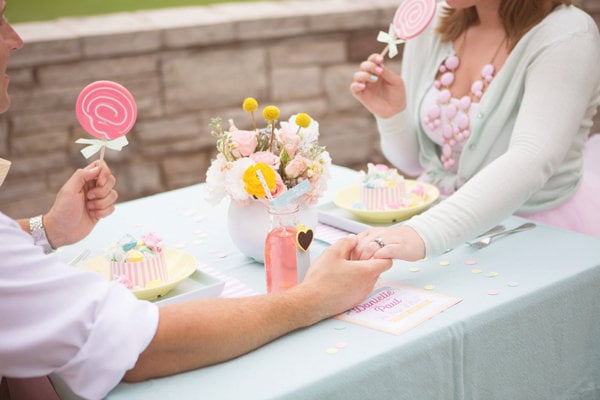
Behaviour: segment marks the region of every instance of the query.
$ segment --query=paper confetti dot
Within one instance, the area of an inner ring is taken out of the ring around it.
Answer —
[[[478,268],[473,268],[472,270],[471,268],[471,273],[476,274],[478,274],[482,272],[482,270]]]
[[[423,287],[425,288],[423,289],[428,290],[433,290],[435,289],[435,285],[430,284]]]
[[[343,349],[347,347],[348,345],[348,343],[344,342],[339,342],[337,343],[336,343],[335,347],[339,349]]]
[[[338,352],[340,350],[334,347],[330,347],[332,348],[328,348],[324,351],[329,354],[334,354]]]
[[[468,260],[464,263],[467,265],[473,265],[477,264],[477,261],[473,260]]]
[[[194,240],[193,243],[199,245],[204,243],[204,241],[202,240]]]
[[[496,290],[490,290],[488,291],[488,295],[494,296],[492,295],[497,295],[500,293]]]
[[[487,273],[486,276],[491,278],[494,277],[496,277],[500,274],[497,272],[494,271]]]
[[[517,282],[509,282],[507,285],[510,287],[515,287],[519,286],[519,283]]]
[[[223,252],[216,255],[220,258],[224,258],[228,256],[229,255],[225,252]]]
[[[446,260],[442,261],[440,261],[439,264],[441,266],[449,266],[450,264],[450,262]]]
[[[416,267],[413,267],[409,268],[409,271],[412,272],[419,272],[420,270],[420,268]]]
[[[343,325],[338,325],[333,328],[336,330],[345,330],[347,327]]]
[[[184,215],[188,217],[192,216],[192,215],[196,214],[197,210],[195,209],[190,209],[186,211],[185,211]]]

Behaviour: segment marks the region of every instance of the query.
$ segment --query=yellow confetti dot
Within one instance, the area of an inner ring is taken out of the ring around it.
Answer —
[[[338,352],[339,350],[337,348],[333,347],[326,349],[326,353],[330,354],[334,354]]]
[[[474,274],[478,274],[482,272],[482,270],[478,268],[473,268],[475,269],[471,269],[471,272]]]
[[[450,262],[446,260],[442,261],[440,261],[439,264],[441,266],[449,266],[450,264]]]
[[[425,288],[423,289],[428,290],[433,290],[435,289],[435,285],[430,284],[423,287]]]
[[[487,273],[486,275],[491,278],[491,277],[495,277],[499,275],[499,273],[494,271]]]
[[[409,271],[412,272],[419,272],[420,270],[420,268],[416,267],[413,267],[409,268]]]

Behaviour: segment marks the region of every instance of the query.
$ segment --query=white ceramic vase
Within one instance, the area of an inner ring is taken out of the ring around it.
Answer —
[[[242,205],[231,200],[229,207],[227,220],[229,234],[232,241],[241,253],[259,262],[264,263],[264,246],[266,237],[270,229],[271,225],[270,217],[267,206],[260,202],[254,201],[247,205]],[[301,205],[299,210],[298,223],[312,229],[315,234],[318,221],[318,210],[316,205]]]

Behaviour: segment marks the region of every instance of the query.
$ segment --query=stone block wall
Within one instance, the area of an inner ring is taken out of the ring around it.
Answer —
[[[378,31],[387,28],[398,5],[398,0],[286,0],[275,2],[241,3],[147,11],[15,25],[26,43],[23,49],[13,54],[9,69],[12,106],[10,111],[0,117],[0,156],[14,162],[10,173],[0,192],[0,210],[16,218],[47,211],[57,191],[74,169],[88,163],[79,152],[82,146],[74,143],[76,139],[89,136],[78,124],[74,110],[76,98],[83,87],[94,80],[104,79],[118,81],[130,90],[138,103],[138,121],[128,136],[130,144],[120,152],[107,151],[106,159],[118,179],[117,189],[122,201],[201,182],[215,153],[214,144],[208,125],[211,117],[233,118],[239,127],[250,126],[249,116],[240,109],[243,97],[256,97],[261,105],[274,104],[280,107],[283,117],[305,111],[321,123],[321,144],[326,145],[336,164],[363,169],[368,161],[384,161],[379,149],[378,136],[373,119],[349,93],[349,83],[361,60],[384,47],[375,40]],[[600,23],[600,0],[580,0],[578,4],[589,10]],[[400,60],[391,61],[398,69]]]

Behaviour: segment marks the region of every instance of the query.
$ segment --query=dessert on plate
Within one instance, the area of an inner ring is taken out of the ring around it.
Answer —
[[[162,239],[155,234],[151,232],[143,235],[138,240],[128,234],[115,245],[109,252],[110,273],[111,279],[120,282],[130,289],[139,289],[155,287],[162,285],[168,282],[168,273],[162,243]]]

